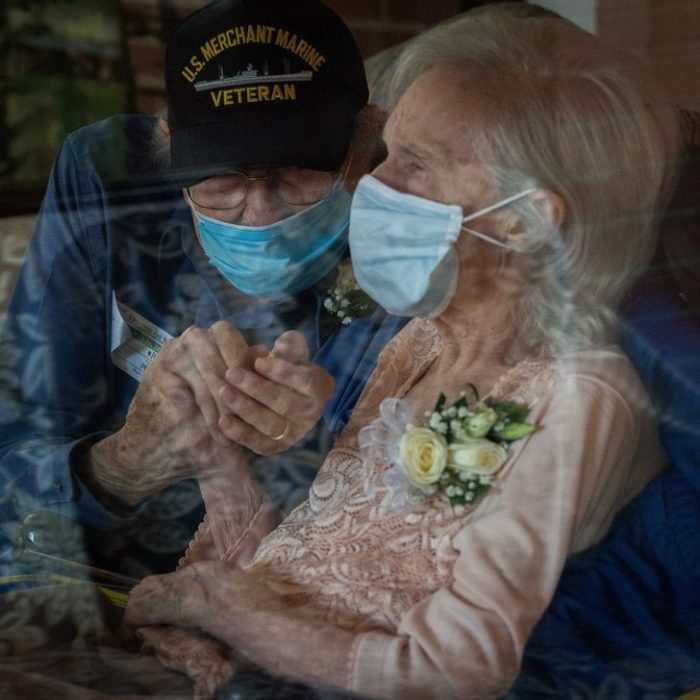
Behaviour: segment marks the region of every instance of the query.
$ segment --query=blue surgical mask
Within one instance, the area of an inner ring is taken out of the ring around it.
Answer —
[[[349,243],[355,276],[360,287],[390,313],[401,316],[415,316],[436,317],[445,310],[456,290],[459,267],[459,261],[453,246],[463,229],[499,247],[510,248],[507,244],[491,236],[466,228],[464,224],[529,194],[533,189],[526,190],[464,217],[461,206],[441,203],[394,190],[370,175],[366,175],[359,182],[353,197],[350,216]]]
[[[260,295],[293,294],[314,285],[335,267],[343,255],[347,244],[346,237],[349,215],[350,197],[340,182],[325,199],[296,214],[265,227],[255,227],[232,224],[208,217],[193,209],[196,224],[201,244],[210,261],[229,282],[247,295]]]

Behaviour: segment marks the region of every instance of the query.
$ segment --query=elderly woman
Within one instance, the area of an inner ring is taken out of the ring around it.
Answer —
[[[600,540],[615,513],[666,464],[645,394],[627,358],[615,344],[614,306],[646,264],[654,243],[652,219],[672,179],[676,145],[675,122],[639,69],[602,48],[596,39],[561,20],[512,18],[486,13],[425,32],[400,59],[393,85],[397,99],[384,129],[387,159],[359,184],[353,200],[350,240],[357,282],[392,313],[416,317],[385,348],[350,421],[315,480],[308,500],[279,525],[241,458],[229,473],[201,484],[209,512],[179,572],[147,579],[133,590],[125,618],[132,626],[165,625],[200,628],[236,655],[280,676],[375,697],[489,697],[504,691],[516,676],[527,637],[549,602],[567,556]],[[141,630],[171,663],[204,673],[184,644],[179,660],[165,627]]]

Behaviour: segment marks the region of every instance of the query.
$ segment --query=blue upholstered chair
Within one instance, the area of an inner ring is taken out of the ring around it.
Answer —
[[[654,262],[623,308],[624,344],[650,394],[659,416],[661,438],[672,464],[617,516],[609,536],[599,546],[570,560],[551,605],[529,641],[521,674],[507,698],[597,698],[674,698],[700,686],[700,147],[689,143],[678,188],[661,223],[659,247]],[[686,136],[697,141],[700,115],[686,114]]]

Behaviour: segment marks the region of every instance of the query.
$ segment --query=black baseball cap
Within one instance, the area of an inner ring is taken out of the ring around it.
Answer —
[[[172,175],[184,185],[230,169],[243,169],[251,165],[290,166],[331,171],[339,169],[347,153],[356,115],[368,101],[368,91],[361,54],[344,21],[319,0],[218,0],[189,16],[177,27],[168,44],[166,58],[166,84]]]

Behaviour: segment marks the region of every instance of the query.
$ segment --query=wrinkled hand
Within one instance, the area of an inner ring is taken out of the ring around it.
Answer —
[[[237,608],[246,606],[248,600],[244,590],[246,584],[236,585],[238,581],[246,581],[245,574],[238,569],[219,562],[193,563],[176,573],[146,578],[131,591],[120,635],[122,639],[138,637],[145,641],[142,651],[150,651],[167,667],[187,674],[194,682],[194,699],[213,698],[238,663],[233,662],[232,640],[216,634],[217,622],[224,621],[224,627],[235,627],[238,617]]]
[[[130,504],[134,504],[171,483],[188,478],[205,476],[227,463],[242,463],[237,457],[238,448],[219,428],[220,417],[227,410],[220,395],[226,370],[238,367],[251,370],[255,359],[267,351],[263,347],[249,348],[241,335],[231,323],[220,321],[208,329],[190,328],[178,338],[166,344],[145,373],[129,409],[124,426],[113,435],[94,445],[90,454],[93,477],[97,486]]]
[[[232,660],[228,650],[209,637],[190,629],[168,626],[139,627],[136,634],[144,641],[140,651],[147,651],[155,655],[162,664],[168,668],[184,673],[194,682],[193,700],[209,700],[216,697],[217,692],[235,672],[239,665]]]
[[[303,335],[295,331],[288,331],[279,337],[269,355],[254,358],[252,369],[239,365],[232,367],[224,374],[229,385],[219,392],[219,398],[226,408],[226,414],[219,422],[219,428],[227,438],[260,454],[271,454],[285,450],[299,440],[317,423],[334,391],[334,380],[322,367],[310,363],[308,347]]]
[[[298,592],[297,587],[270,577],[259,570],[245,570],[223,562],[195,562],[176,573],[146,578],[131,591],[124,619],[125,627],[136,628],[151,625],[171,625],[188,628],[199,628],[234,651],[238,658],[246,658],[271,673],[295,679],[308,684],[318,683],[326,687],[332,687],[347,674],[347,661],[356,642],[356,633],[324,621],[317,611],[294,603],[288,594]]]
[[[152,654],[166,667],[187,675],[194,683],[193,700],[211,700],[216,697],[218,691],[244,663],[234,659],[230,648],[192,626],[183,627],[163,624],[133,628],[127,624],[123,623],[118,633],[119,640],[125,648]]]
[[[147,577],[131,590],[123,622],[130,628],[164,624],[182,627],[197,627],[230,644],[236,640],[222,630],[236,626],[236,621],[263,605],[266,588],[255,575],[249,574],[237,567],[220,561],[198,561],[173,573]]]
[[[248,469],[240,453],[241,445],[261,454],[272,454],[286,449],[306,434],[318,421],[334,389],[333,379],[324,369],[310,363],[307,343],[300,333],[292,331],[280,335],[270,354],[264,346],[249,347],[233,324],[222,321],[207,329],[190,328],[178,338],[166,344],[145,373],[129,408],[124,427],[91,447],[86,467],[80,474],[94,494],[109,495],[128,505],[134,505],[170,484],[189,478],[206,478],[222,471]]]

